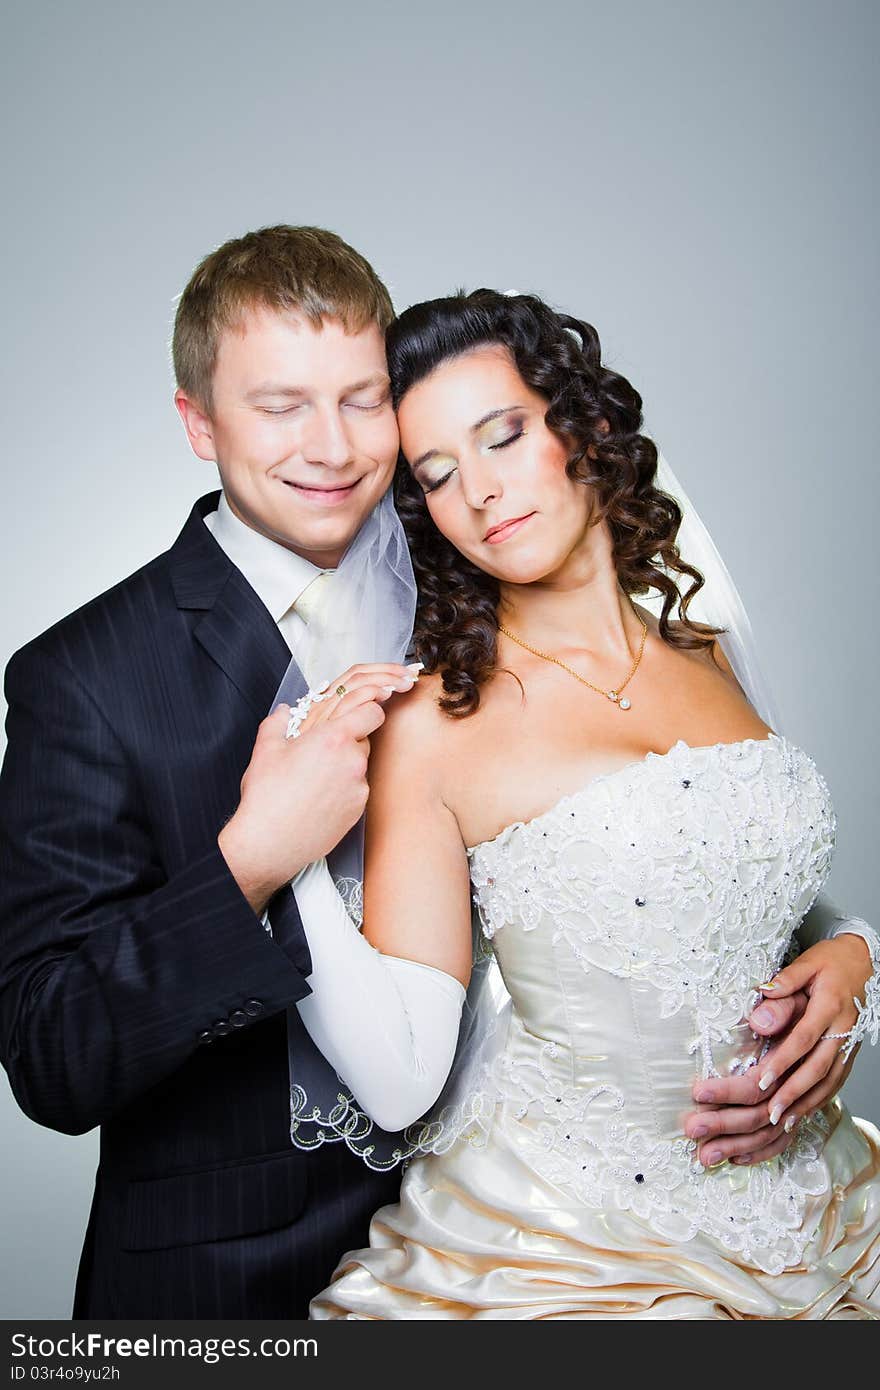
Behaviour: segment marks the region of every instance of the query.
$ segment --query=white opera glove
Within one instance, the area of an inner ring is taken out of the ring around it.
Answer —
[[[875,1046],[880,1038],[880,935],[861,918],[847,916],[825,895],[819,894],[797,932],[798,940],[804,949],[822,940],[831,940],[843,934],[855,934],[865,941],[870,955],[873,971],[866,984],[864,1006],[855,996],[853,1000],[857,1013],[857,1022],[847,1033],[825,1034],[824,1038],[843,1039],[843,1045],[840,1050],[846,1060],[855,1047],[867,1039]]]
[[[369,1117],[382,1129],[395,1133],[421,1117],[437,1099],[450,1072],[456,1048],[465,989],[457,979],[433,967],[381,953],[366,940],[350,918],[323,858],[301,870],[292,884],[312,959],[311,994],[295,1004],[310,1036]]]

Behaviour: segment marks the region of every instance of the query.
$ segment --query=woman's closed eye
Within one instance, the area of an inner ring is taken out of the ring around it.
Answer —
[[[502,449],[513,443],[520,438],[524,436],[525,430],[520,427],[516,432],[505,438],[497,442],[491,444],[486,447],[492,450]]]
[[[485,443],[482,447],[487,451],[496,451],[507,447],[523,437],[526,433],[525,429],[521,427],[502,439],[489,443]],[[435,491],[446,483],[455,471],[453,467],[435,479],[425,479],[422,484],[423,490],[426,495]]]
[[[451,469],[450,471],[433,481],[425,479],[422,484],[423,490],[426,495],[435,491],[443,485],[452,475],[455,470]]]

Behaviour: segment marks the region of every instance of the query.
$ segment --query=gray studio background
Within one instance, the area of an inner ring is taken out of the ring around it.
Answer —
[[[531,289],[597,325],[610,363],[641,388],[648,422],[712,529],[745,596],[791,736],[810,750],[829,780],[840,822],[832,892],[878,924],[875,592],[878,490],[871,388],[876,384],[878,204],[872,172],[879,7],[869,2],[587,3],[300,3],[296,0],[64,3],[6,7],[4,57],[3,367],[7,401],[2,475],[0,665],[28,639],[171,544],[196,497],[215,486],[215,470],[191,457],[172,405],[167,349],[175,298],[199,257],[227,237],[277,220],[323,224],[347,236],[384,274],[399,306],[462,285]],[[97,1133],[72,1139],[37,1127],[18,1111],[1,1077],[0,1317],[67,1317],[97,1155]],[[877,1053],[865,1047],[846,1095],[851,1109],[880,1121]]]

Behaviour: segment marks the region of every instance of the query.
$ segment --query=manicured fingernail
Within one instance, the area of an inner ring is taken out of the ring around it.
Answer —
[[[725,1161],[720,1150],[712,1150],[707,1156],[704,1166],[709,1169],[715,1168]]]
[[[402,677],[398,688],[402,690],[408,690],[412,688],[417,678],[410,678]]]
[[[751,1155],[747,1154],[743,1154],[736,1157],[731,1160],[734,1164],[743,1165],[749,1163],[751,1160]]]
[[[390,696],[394,691],[394,687],[390,686],[385,686],[381,688],[385,695]]]
[[[776,1104],[771,1110],[769,1115],[770,1123],[775,1126],[779,1120],[784,1111],[784,1106],[780,1104]]]
[[[699,1086],[694,1090],[695,1099],[701,1103],[710,1102],[715,1098],[715,1094],[711,1086]]]
[[[405,669],[416,674],[416,675],[424,669],[424,664],[420,662],[407,665]]]
[[[761,1077],[758,1082],[758,1087],[761,1092],[765,1091],[773,1084],[776,1079],[774,1071],[768,1070]]]
[[[767,1008],[758,1008],[755,1012],[753,1016],[756,1022],[763,1026],[771,1026],[774,1022],[774,1017],[771,1011]]]
[[[325,692],[329,689],[330,681],[326,680],[319,685],[315,688],[314,694],[321,694]]]
[[[786,1133],[790,1133],[797,1123],[797,1115],[791,1114],[786,1119],[783,1128]]]
[[[708,1135],[710,1129],[705,1125],[697,1125],[692,1132],[692,1137],[696,1139],[702,1138]]]
[[[775,989],[779,987],[777,983],[770,981],[772,982],[765,982],[758,985],[758,988],[762,990],[771,990]]]

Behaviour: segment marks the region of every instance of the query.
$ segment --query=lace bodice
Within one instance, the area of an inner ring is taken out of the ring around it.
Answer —
[[[809,756],[781,736],[695,748],[683,743],[592,781],[531,821],[516,823],[468,851],[475,902],[514,1005],[505,1043],[483,1079],[487,1101],[500,1099],[530,1162],[583,1203],[614,1206],[648,1218],[662,1234],[681,1240],[704,1230],[772,1273],[797,1262],[809,1234],[802,1219],[806,1197],[822,1192],[829,1181],[820,1154],[828,1122],[823,1116],[802,1124],[795,1144],[781,1158],[755,1168],[702,1169],[681,1129],[695,1078],[746,1068],[756,1060],[760,1046],[742,1021],[756,1001],[755,983],[770,978],[782,963],[796,928],[828,875],[836,824],[827,788]]]

